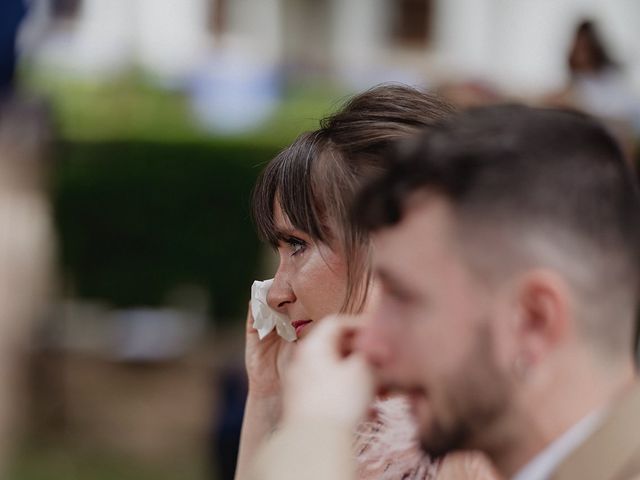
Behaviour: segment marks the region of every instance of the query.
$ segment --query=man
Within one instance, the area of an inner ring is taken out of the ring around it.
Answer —
[[[284,429],[276,443],[285,441],[289,432],[323,418],[320,437],[326,446],[354,424],[366,401],[367,383],[361,356],[366,357],[381,390],[402,392],[409,396],[424,450],[436,458],[461,449],[477,449],[486,453],[505,477],[520,480],[556,479],[608,480],[640,478],[640,391],[634,367],[633,335],[639,288],[640,202],[637,187],[615,142],[597,122],[577,113],[505,106],[473,110],[456,116],[398,153],[391,171],[360,195],[358,219],[374,234],[375,272],[380,295],[357,337],[355,354],[344,355],[344,341],[354,330],[336,319],[318,327],[318,335],[301,347],[289,380]],[[316,441],[308,434],[307,448]],[[308,374],[311,363],[317,375]]]

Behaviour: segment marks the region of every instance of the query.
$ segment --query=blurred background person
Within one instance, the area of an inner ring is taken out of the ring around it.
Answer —
[[[0,100],[11,93],[14,85],[17,57],[16,42],[20,25],[27,11],[26,7],[25,0],[4,0],[0,6]]]
[[[0,106],[0,471],[2,476],[6,476],[10,457],[18,446],[19,431],[24,428],[25,412],[21,407],[25,399],[26,374],[28,361],[27,354],[32,346],[32,339],[37,317],[41,315],[50,290],[50,280],[53,243],[49,205],[45,194],[44,179],[45,162],[50,133],[46,120],[39,108],[15,102],[6,102]]]
[[[623,66],[613,57],[599,32],[595,22],[590,20],[583,20],[577,25],[571,46],[568,53],[567,65],[569,72],[569,81],[566,88],[549,99],[553,103],[580,109],[598,117],[607,123],[614,132],[625,148],[628,158],[632,160],[637,139],[640,135],[640,97],[630,86],[623,75]]]
[[[217,411],[214,417],[214,422],[212,430],[211,455],[211,466],[212,472],[217,472],[218,480],[231,480],[235,479],[236,465],[241,439],[241,431],[247,395],[247,387],[246,372],[238,366],[238,362],[233,362],[219,373],[219,382],[216,386],[220,394],[220,404],[215,407]]]

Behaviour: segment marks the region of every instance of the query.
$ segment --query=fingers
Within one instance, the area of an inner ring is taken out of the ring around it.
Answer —
[[[359,354],[355,353],[346,358],[343,363],[343,367],[347,373],[347,376],[357,380],[359,385],[362,390],[363,396],[368,397],[372,397],[374,393],[374,377],[366,362],[365,358]]]
[[[352,427],[363,417],[373,397],[374,385],[372,374],[364,357],[350,347],[359,323],[352,318],[336,316],[324,319],[317,326],[297,348],[286,377],[285,400],[285,414],[289,419],[307,417],[330,419]]]
[[[336,315],[324,318],[306,340],[305,338],[306,351],[313,352],[317,354],[330,355],[336,358],[343,358],[349,355],[353,350],[352,346],[359,324],[355,317]]]
[[[251,303],[250,299],[247,304],[247,310],[246,327],[246,331],[249,332],[257,332],[257,331],[253,326],[254,320],[252,312]]]
[[[251,301],[248,302],[247,315],[245,328],[247,336],[255,337],[258,341],[258,330],[254,326],[255,321],[251,304]],[[276,335],[275,330],[268,333],[264,338],[264,340],[268,340],[272,339]]]

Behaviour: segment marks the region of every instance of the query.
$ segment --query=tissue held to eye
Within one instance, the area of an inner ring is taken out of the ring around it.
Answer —
[[[291,342],[297,339],[296,331],[287,317],[270,308],[267,302],[267,294],[270,288],[273,283],[273,279],[262,281],[255,280],[251,289],[251,309],[254,321],[253,326],[258,332],[260,341],[275,328],[278,335],[287,341]]]

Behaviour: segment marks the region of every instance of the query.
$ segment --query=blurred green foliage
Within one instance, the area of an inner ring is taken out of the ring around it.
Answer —
[[[174,287],[184,284],[198,284],[209,292],[213,302],[213,312],[217,318],[232,318],[244,314],[251,282],[258,274],[259,245],[249,217],[250,191],[261,167],[300,132],[317,127],[319,119],[335,106],[336,92],[326,89],[295,89],[289,92],[271,119],[255,131],[232,137],[220,137],[200,130],[192,120],[185,96],[153,87],[137,74],[99,84],[48,74],[31,72],[23,75],[26,88],[50,101],[59,134],[55,155],[52,189],[63,271],[73,286],[73,293],[82,297],[106,301],[116,306],[161,305]]]
[[[82,297],[104,299],[118,306],[161,305],[172,288],[182,284],[198,284],[210,291],[216,316],[227,317],[239,315],[245,309],[250,282],[256,275],[259,247],[249,216],[250,192],[260,166],[274,154],[273,150],[262,147],[199,143],[166,143],[130,142],[61,143],[56,151],[60,160],[55,171],[54,204],[63,266],[73,279],[75,292]]]
[[[302,131],[317,128],[319,119],[334,110],[345,99],[345,93],[327,85],[309,85],[287,88],[278,107],[269,120],[254,130],[229,137],[221,137],[200,128],[192,117],[186,97],[182,92],[163,89],[153,85],[153,81],[138,72],[99,83],[92,81],[72,78],[50,71],[44,72],[25,69],[22,73],[21,79],[25,89],[47,98],[51,104],[57,121],[61,137],[67,140],[84,142],[105,141],[147,141],[163,143],[212,141],[219,140],[225,143],[232,141],[237,145],[245,144],[280,149],[289,143]]]

